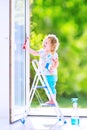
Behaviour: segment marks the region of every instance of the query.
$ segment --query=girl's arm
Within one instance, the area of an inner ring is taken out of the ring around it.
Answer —
[[[28,43],[28,39],[29,39],[28,37],[23,46],[23,49],[25,49],[31,54],[35,56],[39,56],[39,55],[38,51],[35,50],[30,48]]]
[[[59,62],[57,57],[56,59],[52,59],[53,65],[51,65],[55,68],[57,68],[59,66]]]
[[[52,59],[52,66],[50,68],[50,72],[52,72],[59,66],[59,62],[57,57],[56,59]]]
[[[39,56],[39,55],[38,51],[34,50],[29,47],[27,47],[27,49],[29,52],[31,54],[35,56]]]

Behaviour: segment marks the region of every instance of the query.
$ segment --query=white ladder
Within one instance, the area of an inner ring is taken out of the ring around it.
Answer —
[[[39,102],[43,103],[42,99],[41,99],[40,95],[37,90],[39,88],[43,88],[44,89],[46,94],[49,100],[51,96],[52,100],[53,99],[55,106],[54,108],[57,115],[58,121],[63,121],[63,124],[66,124],[66,120],[65,120],[63,115],[56,100],[52,97],[52,92],[48,83],[43,73],[40,68],[41,68],[38,61],[37,60],[33,60],[32,63],[34,69],[36,73],[34,79],[34,81],[33,81],[29,95],[29,106],[30,108],[35,92],[37,94],[37,98],[39,98]],[[38,86],[39,80],[41,84],[41,86]],[[49,90],[50,94],[49,96],[48,92]]]

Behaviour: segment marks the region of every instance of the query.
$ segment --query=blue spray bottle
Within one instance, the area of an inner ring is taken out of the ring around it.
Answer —
[[[71,124],[74,125],[79,125],[80,121],[79,120],[78,107],[78,102],[77,104],[78,98],[72,98],[71,101],[72,99],[73,107],[71,119]]]
[[[48,61],[45,66],[46,69],[49,70],[50,70],[51,65],[52,67],[51,59],[52,61],[52,56],[53,55],[49,54],[48,54],[47,58],[48,56]]]

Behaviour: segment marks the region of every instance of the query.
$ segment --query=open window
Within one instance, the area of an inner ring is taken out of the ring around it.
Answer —
[[[10,5],[11,8],[10,13],[11,11],[10,20],[10,123],[11,123],[21,118],[23,118],[24,115],[27,115],[29,99],[28,100],[29,82],[29,53],[28,55],[25,49],[24,51],[22,47],[26,38],[29,34],[29,4],[27,0],[11,0]]]

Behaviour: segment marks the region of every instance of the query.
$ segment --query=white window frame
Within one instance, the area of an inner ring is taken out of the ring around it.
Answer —
[[[14,83],[14,77],[15,79],[14,74],[14,32],[13,34],[14,28],[14,4],[15,0],[10,0],[10,24],[9,23],[10,29],[10,49],[9,47],[10,51],[10,66],[9,64],[10,72],[10,91],[9,95],[10,107],[10,114],[9,118],[10,116],[9,120],[10,118],[10,123],[14,123],[13,122],[18,120],[28,115],[28,111],[29,97],[29,72],[30,74],[29,67],[29,56],[28,51],[27,53],[24,49],[23,52],[24,50],[26,54],[25,55],[25,78],[26,76],[25,83],[25,101],[26,99],[25,104],[24,106],[15,106],[15,97],[14,93],[15,89],[13,88],[15,88]],[[29,1],[27,0],[25,0],[25,6],[24,4],[25,8],[25,31],[26,29],[25,35],[29,36]]]

